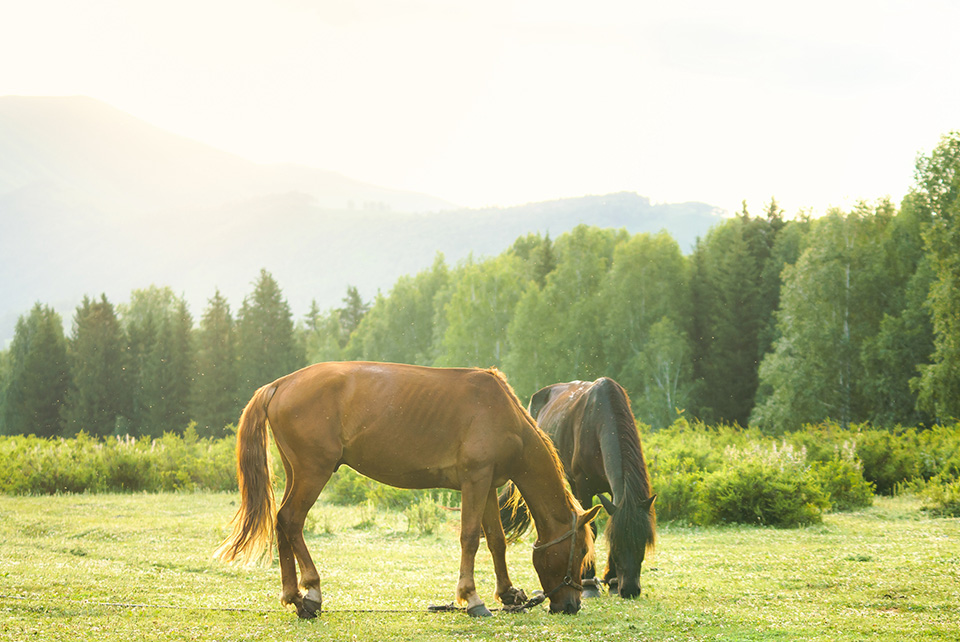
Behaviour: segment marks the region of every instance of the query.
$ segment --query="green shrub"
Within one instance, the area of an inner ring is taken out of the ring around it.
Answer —
[[[960,517],[960,479],[944,479],[938,476],[930,480],[921,494],[924,500],[923,509],[934,515],[944,517]]]
[[[820,486],[826,493],[829,499],[831,510],[838,511],[854,510],[872,505],[874,493],[874,484],[864,479],[858,461],[849,459],[834,459],[827,461],[815,461],[810,466],[810,472],[817,480]]]
[[[757,446],[742,450],[728,446],[726,453],[727,464],[721,469],[705,476],[696,519],[699,524],[738,523],[786,527],[799,526],[820,522],[823,510],[829,507],[829,500],[815,475],[810,474],[805,465],[805,453],[787,444],[779,448],[775,445],[769,449]]]
[[[666,457],[651,460],[648,464],[652,486],[657,495],[656,512],[658,520],[693,522],[697,510],[704,473],[691,458],[679,460],[674,454]]]
[[[342,467],[333,474],[322,492],[324,500],[339,505],[359,505],[368,499],[370,491],[374,482],[347,467]]]
[[[917,467],[920,475],[925,479],[932,479],[937,476],[946,479],[955,479],[960,478],[960,422],[949,425],[935,426],[928,430],[916,432],[916,448],[919,454]]]
[[[863,477],[874,484],[878,493],[887,495],[892,494],[898,483],[912,479],[920,475],[919,454],[916,442],[916,431],[912,429],[895,433],[882,430],[873,429],[861,431],[856,437],[857,454],[863,464]]]
[[[0,492],[12,494],[36,494],[122,492],[205,489],[220,491],[236,489],[234,454],[235,443],[233,439],[199,439],[189,426],[183,437],[170,433],[157,440],[138,440],[127,436],[98,439],[81,432],[74,438],[0,437]]]
[[[408,530],[415,531],[421,536],[434,533],[445,519],[444,509],[437,501],[430,497],[423,497],[417,502],[411,504],[403,511],[408,521]]]
[[[426,489],[416,490],[396,488],[377,482],[358,473],[348,467],[344,466],[334,473],[324,489],[321,497],[326,501],[340,505],[361,505],[368,502],[381,509],[402,510],[426,499],[436,502],[459,504],[459,493],[441,489]]]

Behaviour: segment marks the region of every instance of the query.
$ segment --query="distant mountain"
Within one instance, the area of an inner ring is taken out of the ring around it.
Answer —
[[[313,298],[323,307],[337,305],[348,285],[356,285],[366,299],[389,289],[399,276],[427,268],[438,251],[452,264],[468,255],[496,255],[526,232],[548,232],[555,238],[580,223],[638,232],[668,230],[685,251],[723,216],[716,208],[700,203],[652,205],[646,198],[630,193],[567,199],[506,208],[467,210],[431,196],[369,185],[334,173],[300,166],[257,164],[159,129],[90,98],[0,98],[0,347],[12,338],[15,321],[37,301],[56,307],[68,322],[81,297],[105,292],[113,303],[125,302],[133,289],[164,284],[185,295],[196,318],[218,287],[236,310],[263,266],[276,277],[296,314],[303,314]]]

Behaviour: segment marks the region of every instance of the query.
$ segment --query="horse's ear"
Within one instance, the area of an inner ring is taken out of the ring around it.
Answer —
[[[609,515],[613,515],[616,512],[617,508],[614,503],[610,500],[603,494],[598,494],[597,496],[599,500],[603,507]]]
[[[642,503],[641,505],[643,509],[649,512],[652,508],[657,497],[656,493]]]
[[[542,410],[549,400],[552,386],[548,386],[541,389],[534,394],[531,399],[528,406],[528,412],[534,420],[537,420],[541,410]]]
[[[594,520],[602,507],[599,505],[595,505],[588,510],[581,514],[578,519],[578,528],[584,527]]]

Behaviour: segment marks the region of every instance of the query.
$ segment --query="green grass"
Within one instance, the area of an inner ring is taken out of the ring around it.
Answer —
[[[717,640],[955,640],[960,620],[960,519],[931,519],[913,498],[878,498],[873,507],[857,513],[825,514],[823,525],[795,530],[746,527],[697,528],[661,523],[659,549],[645,565],[642,598],[629,602],[607,597],[589,601],[578,616],[550,616],[545,609],[476,621],[460,613],[427,614],[426,606],[452,601],[458,566],[457,513],[451,513],[433,535],[418,536],[401,513],[376,513],[370,509],[318,505],[310,519],[308,541],[323,581],[325,613],[316,621],[301,621],[278,605],[279,575],[276,567],[234,567],[211,560],[235,507],[236,494],[182,493],[154,495],[79,495],[0,498],[0,640],[130,641],[135,640]],[[522,544],[510,548],[507,558],[515,584],[530,590],[539,588],[531,566],[529,546]],[[478,589],[492,607],[493,575],[488,552],[481,546],[477,575]]]

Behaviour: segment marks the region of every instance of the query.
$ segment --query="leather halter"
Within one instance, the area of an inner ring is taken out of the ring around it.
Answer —
[[[572,581],[571,575],[573,571],[573,566],[576,543],[575,538],[570,547],[567,571],[562,583],[550,591],[544,594],[544,598],[549,598],[558,591],[563,588],[568,586],[582,592],[583,586]],[[576,511],[572,511],[573,519],[571,529],[564,534],[544,544],[534,544],[533,549],[535,551],[542,550],[559,543],[575,535],[577,530],[577,515]]]

